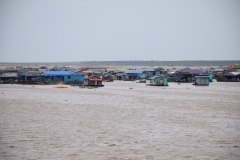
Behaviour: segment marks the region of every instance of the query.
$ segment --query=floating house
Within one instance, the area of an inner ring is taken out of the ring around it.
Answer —
[[[89,71],[93,72],[91,71],[96,72],[103,72],[101,73],[106,72],[107,72],[107,68],[103,68],[99,67],[100,68],[96,67],[98,68],[92,67],[82,67],[80,68],[78,69],[80,70],[85,71]]]
[[[178,71],[174,74],[174,78],[176,82],[191,82],[195,81],[195,76],[199,76],[197,75],[206,73],[205,70],[193,69],[183,69],[185,70]]]
[[[160,67],[158,68],[149,68],[145,69],[145,68],[140,70],[136,70],[137,72],[139,71],[138,79],[150,79],[155,76],[158,75],[162,74],[162,71],[164,71],[164,69]],[[131,72],[130,74],[132,74]]]
[[[44,80],[51,81],[62,81],[66,84],[72,84],[77,83],[82,84],[84,81],[84,76],[78,74],[78,70],[74,71],[44,71],[42,75],[44,79]]]
[[[105,85],[102,84],[102,78],[99,76],[92,75],[87,77],[84,79],[84,84],[87,86],[97,86],[101,87]]]
[[[145,84],[148,86],[168,86],[167,77],[162,75],[158,76],[154,76],[152,79],[151,77],[150,84]]]
[[[146,83],[146,80],[145,79],[141,79],[137,82],[135,83]]]
[[[156,75],[160,75],[161,71],[161,68],[157,68],[155,69],[151,68],[149,69],[145,69],[143,73],[145,74],[145,78],[147,79],[151,79],[152,77]]]
[[[195,84],[194,85],[208,86],[209,84],[209,76],[205,76],[201,75],[202,76],[195,76]]]
[[[145,78],[148,79],[152,78],[155,74],[155,69],[151,68],[147,68],[149,69],[144,69],[143,73],[145,74]],[[160,70],[159,73],[160,75]]]
[[[30,83],[30,84],[38,81],[42,81],[43,75],[42,76],[42,71],[29,70],[28,69],[24,70],[25,71],[19,73],[19,83]]]
[[[65,67],[61,66],[54,66],[54,67],[49,69],[47,68],[47,70],[46,70],[46,68],[43,68],[47,71],[48,71],[48,70],[53,71],[71,71],[71,68],[69,67],[63,66]]]
[[[168,82],[175,82],[177,79],[176,73],[179,71],[175,68],[171,68],[173,69],[168,69],[167,72],[166,76],[167,75]]]
[[[214,73],[217,72],[224,72],[224,69],[219,67],[213,67],[209,69],[209,71]]]
[[[38,69],[38,70],[43,72],[44,71],[48,71],[49,69],[47,67],[43,66],[39,68]]]
[[[91,72],[94,73],[95,76],[102,76],[106,73],[103,72],[93,71]],[[84,70],[84,72],[85,72],[85,71]],[[89,71],[88,70],[88,72],[89,72]]]
[[[208,72],[204,73],[201,73],[197,76],[208,76],[209,80],[209,82],[212,82],[213,78],[213,74],[211,73],[206,73]],[[196,76],[195,75],[195,77],[196,77]]]
[[[17,66],[15,67],[17,71],[21,71],[22,70],[22,66]]]
[[[162,74],[161,73],[161,71],[157,69],[155,69],[155,73],[153,74],[158,75]]]
[[[18,75],[17,73],[4,73],[0,75],[0,79],[2,83],[12,83],[17,81]]]
[[[161,75],[167,75],[168,71],[166,70],[160,70]],[[156,75],[157,75],[157,74],[156,73]]]
[[[236,63],[235,64],[229,67],[229,68],[234,69],[240,69],[240,64]]]
[[[216,80],[219,82],[239,82],[240,80],[240,72],[229,72],[231,73],[227,73],[223,75],[217,77]]]
[[[113,82],[114,80],[113,75],[111,75],[107,74],[109,75],[104,75],[103,78],[104,81],[109,82]]]
[[[16,72],[19,71],[15,68],[17,67],[7,67],[5,70],[6,73],[12,72]]]
[[[121,80],[125,79],[126,74],[124,73],[119,73],[115,74],[115,79],[117,80]]]
[[[61,82],[67,84],[82,84],[84,81],[84,77],[83,75],[79,75],[77,70],[75,71],[43,71],[45,72],[37,71],[29,71],[24,73],[20,73],[20,83],[33,84],[31,83],[38,84],[55,84]]]
[[[159,67],[155,69],[155,75],[159,75],[162,74],[162,71],[165,71],[163,67]]]
[[[139,77],[137,78],[139,79],[145,79],[146,73],[145,75],[144,70],[125,70],[124,73],[130,75]]]
[[[123,77],[123,81],[134,81],[138,79],[138,76],[133,74],[126,74],[124,78]]]

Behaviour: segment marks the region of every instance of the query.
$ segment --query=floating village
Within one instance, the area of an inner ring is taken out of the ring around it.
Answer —
[[[192,83],[192,85],[197,85],[208,86],[211,81],[212,83],[214,78],[218,82],[240,82],[240,65],[236,63],[235,65],[224,67],[211,67],[208,69],[196,69],[186,68],[178,69],[174,68],[166,69],[162,67],[142,68],[129,68],[125,70],[108,70],[108,68],[100,67],[82,67],[76,68],[64,66],[56,66],[50,67],[46,66],[36,67],[29,67],[25,68],[21,66],[10,67],[0,70],[0,84],[16,84],[47,85],[62,84],[71,85],[75,85],[81,87],[89,86],[92,87],[103,87],[105,82],[112,82],[116,80],[121,81],[136,81],[136,83],[144,83],[148,86],[169,86],[168,82],[187,83]]]

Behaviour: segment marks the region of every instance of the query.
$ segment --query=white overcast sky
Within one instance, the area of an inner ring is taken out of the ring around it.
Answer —
[[[137,60],[240,60],[240,0],[64,0],[0,0],[0,62],[57,62],[82,61]]]

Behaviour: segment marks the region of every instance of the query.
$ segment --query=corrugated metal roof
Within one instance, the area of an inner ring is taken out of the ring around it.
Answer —
[[[102,81],[102,78],[99,76],[88,76],[90,77],[86,77],[85,79],[89,79],[91,81]]]
[[[196,74],[205,73],[205,70],[193,69],[185,69],[181,71],[180,70],[179,74]]]
[[[25,70],[19,74],[22,76],[24,75],[27,76],[33,76],[42,75],[42,71],[25,71]]]
[[[53,75],[70,75],[75,73],[79,71],[44,71],[43,73],[46,75],[50,75],[48,76]]]
[[[240,72],[230,72],[231,74],[236,75],[240,75]]]
[[[168,72],[168,74],[174,74],[176,72]]]
[[[5,73],[1,75],[0,76],[1,77],[17,77],[18,76],[17,73]]]

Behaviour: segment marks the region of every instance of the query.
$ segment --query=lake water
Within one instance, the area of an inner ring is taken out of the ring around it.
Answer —
[[[0,85],[0,159],[108,159],[229,159],[234,159],[239,160],[240,154],[240,83],[217,82],[213,82],[208,86],[195,86],[190,83],[181,84],[175,83],[169,83],[169,87],[155,87],[133,82],[116,81],[105,83],[105,87],[94,89],[81,88],[70,86],[64,89],[59,89],[52,86],[5,84]]]

